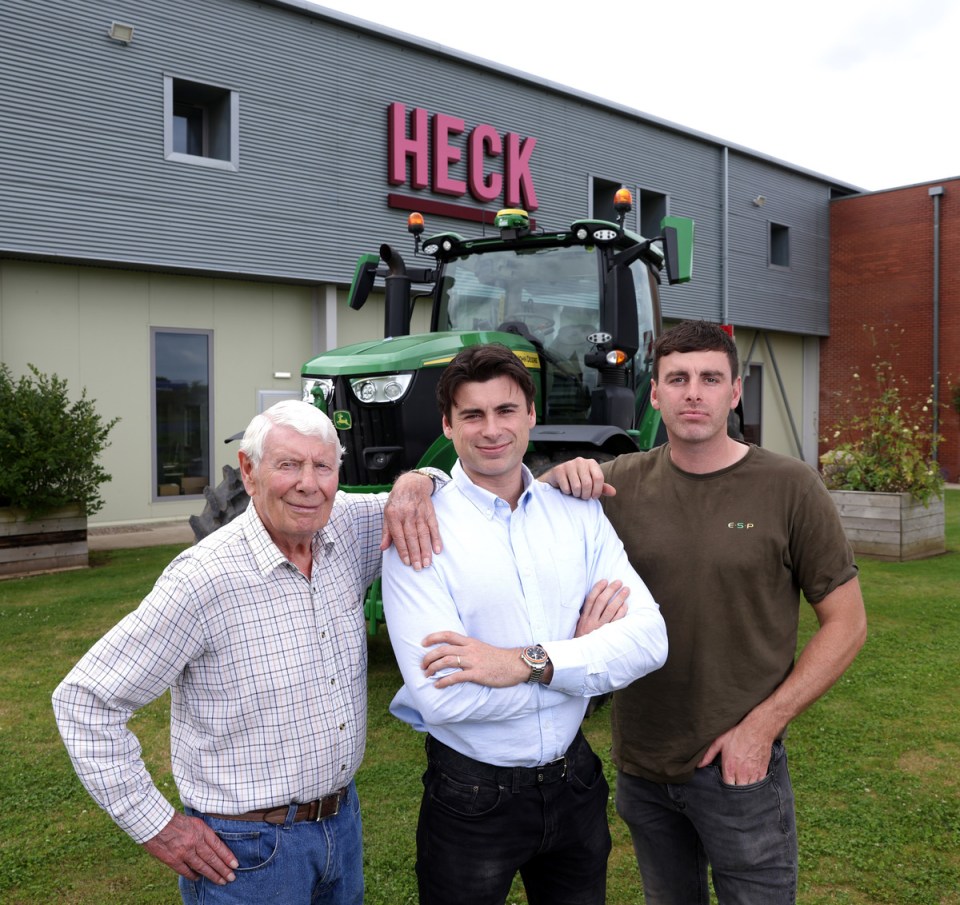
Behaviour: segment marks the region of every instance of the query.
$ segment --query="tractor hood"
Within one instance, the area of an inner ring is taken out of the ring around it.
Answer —
[[[528,341],[514,334],[495,331],[454,331],[425,334],[418,334],[358,343],[338,348],[314,358],[302,367],[303,378],[386,374],[432,367],[444,367],[463,348],[477,344],[495,342],[500,343],[516,351],[530,353],[522,356],[527,367],[539,367],[539,361],[534,348]]]

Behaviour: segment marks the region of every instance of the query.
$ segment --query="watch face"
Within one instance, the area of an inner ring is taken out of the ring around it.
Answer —
[[[547,653],[541,645],[534,645],[524,649],[524,659],[532,665],[537,664],[545,664],[549,658]]]

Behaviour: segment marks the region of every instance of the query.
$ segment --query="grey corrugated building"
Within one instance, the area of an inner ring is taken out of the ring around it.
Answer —
[[[79,0],[64,5],[23,0],[7,9],[0,47],[0,358],[19,374],[31,363],[86,388],[104,415],[122,417],[104,461],[113,478],[97,521],[106,524],[181,517],[200,509],[199,489],[236,455],[220,442],[276,397],[299,393],[299,366],[318,352],[381,332],[382,316],[375,306],[352,313],[343,298],[359,253],[404,240],[407,210],[423,210],[431,231],[477,232],[477,211],[527,205],[544,226],[563,226],[585,215],[603,215],[613,190],[623,183],[635,193],[634,228],[643,233],[666,212],[693,217],[698,225],[694,281],[664,291],[665,318],[698,317],[735,324],[738,343],[750,367],[745,394],[752,437],[773,448],[812,460],[816,453],[818,341],[828,330],[828,201],[858,189],[701,133],[399,33],[295,1],[169,0],[163,4]]]

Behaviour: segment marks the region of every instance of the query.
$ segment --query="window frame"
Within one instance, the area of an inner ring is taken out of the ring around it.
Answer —
[[[640,234],[646,238],[652,239],[661,235],[661,225],[662,219],[670,214],[670,193],[639,187],[636,193],[636,206]],[[658,209],[651,215],[650,208],[655,205]],[[658,243],[658,247],[662,247],[662,243]]]
[[[234,90],[197,79],[165,73],[163,79],[164,158],[169,161],[232,171],[238,171],[240,166],[239,137],[239,94]],[[175,150],[174,134],[176,109],[186,102],[176,96],[178,83],[196,86],[199,91],[217,92],[229,106],[229,125],[224,128],[229,130],[229,157],[210,157],[210,129],[214,127],[210,122],[210,109],[208,105],[194,104],[203,110],[203,153],[199,155],[186,153]]]
[[[203,335],[207,338],[207,416],[206,421],[208,472],[207,478],[209,486],[215,486],[213,479],[215,446],[214,440],[214,331],[210,329],[203,329],[155,326],[150,326],[150,406],[151,452],[150,479],[152,503],[166,503],[203,498],[202,488],[198,493],[166,495],[161,495],[159,491],[159,481],[157,403],[157,334]]]
[[[625,216],[624,227],[650,239],[657,238],[661,234],[660,221],[670,213],[671,197],[669,193],[625,181],[612,180],[604,176],[589,174],[588,215],[594,219],[617,219],[616,213],[612,209],[609,217],[597,211],[598,192],[609,192],[611,206],[614,192],[622,186],[629,188],[633,198],[633,209]],[[650,222],[651,215],[650,211],[651,205],[656,208],[653,214],[654,222]],[[605,193],[603,199],[605,204],[607,197]]]
[[[747,362],[741,369],[743,413],[744,417],[744,439],[758,446],[762,446],[764,428],[763,417],[764,395],[764,366],[762,362]],[[747,392],[748,382],[750,393]],[[748,420],[755,416],[755,420]]]
[[[613,197],[616,191],[627,183],[591,173],[589,180],[588,217],[592,219],[600,219],[615,222],[617,218],[616,212],[613,208]],[[603,190],[602,202],[604,206],[609,205],[609,212],[597,211],[598,194]],[[627,219],[633,219],[636,215],[630,214]],[[626,224],[628,228],[633,229],[633,224]]]
[[[791,231],[788,225],[768,220],[768,266],[775,269],[790,270],[790,237]],[[785,254],[785,262],[776,259]]]

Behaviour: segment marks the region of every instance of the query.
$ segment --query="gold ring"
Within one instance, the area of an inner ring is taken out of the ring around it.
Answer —
[[[462,665],[460,656],[457,657],[458,663],[458,668],[462,669]]]

